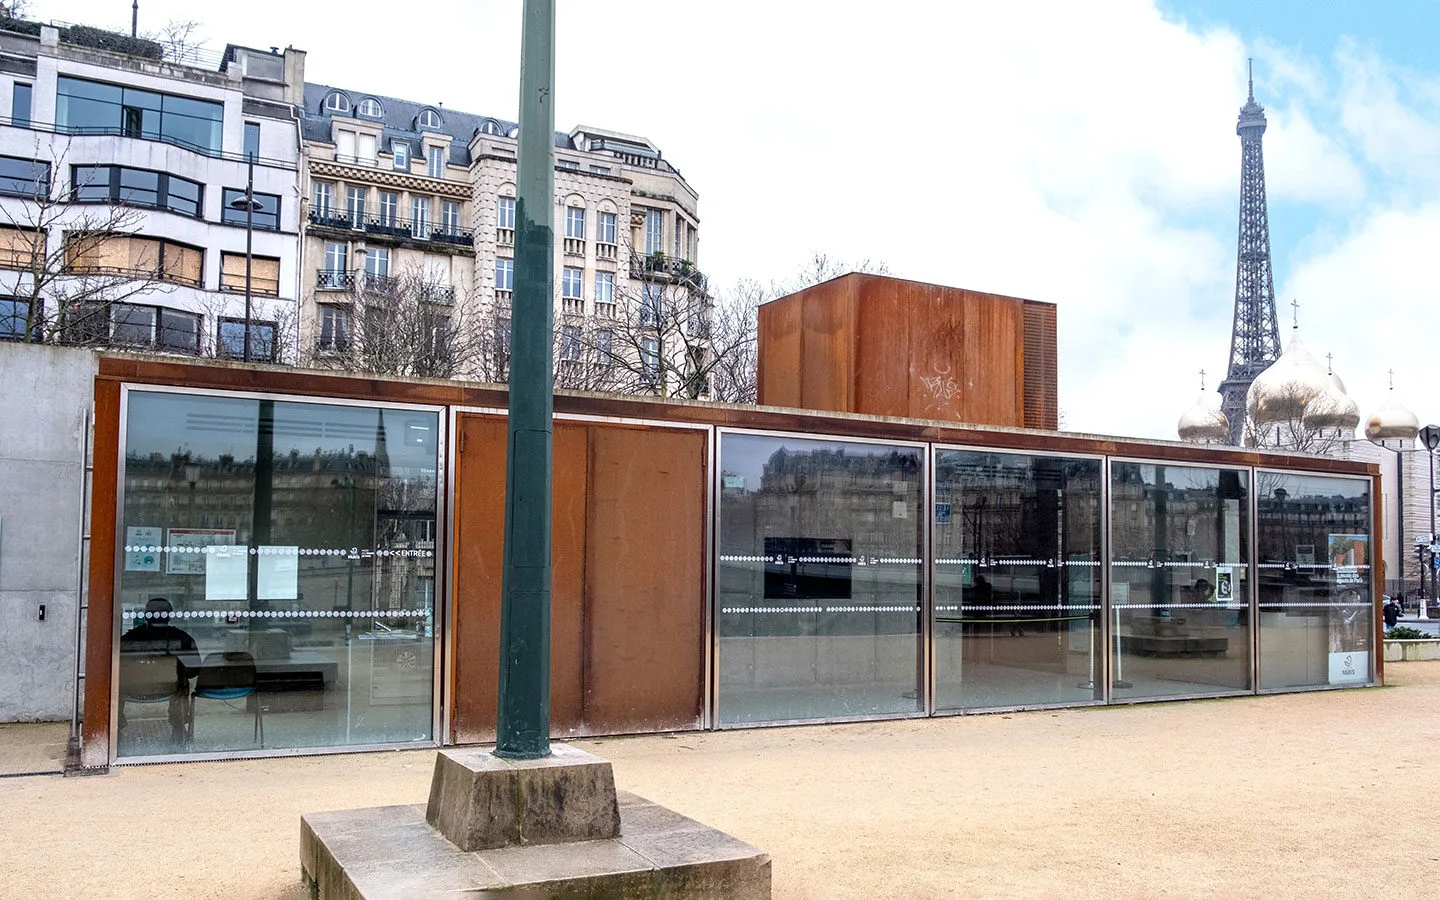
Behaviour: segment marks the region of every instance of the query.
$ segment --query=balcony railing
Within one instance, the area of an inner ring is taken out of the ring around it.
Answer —
[[[308,219],[315,226],[363,232],[373,236],[393,238],[399,240],[422,240],[440,243],[470,246],[474,243],[473,231],[455,226],[434,223],[426,219],[416,220],[400,216],[370,215],[327,209],[311,209]]]
[[[316,288],[322,290],[349,290],[356,288],[356,279],[357,273],[344,270],[318,269],[317,274]]]
[[[630,264],[630,277],[635,278],[653,280],[665,280],[686,284],[704,292],[707,288],[707,281],[704,275],[688,260],[657,252],[642,256],[632,254]]]
[[[497,288],[495,291],[495,298],[497,302],[507,304],[511,303],[513,299],[513,290],[509,289]]]
[[[595,254],[597,260],[615,260],[618,254],[618,250],[616,245],[612,243],[597,242],[595,246]]]
[[[328,269],[318,269],[316,284],[317,290],[344,290],[383,294],[390,294],[399,289],[400,279],[392,276],[372,274],[363,270],[352,271]]]
[[[497,230],[497,244],[504,246],[513,246],[515,239],[515,230],[512,228],[499,227]]]
[[[562,298],[562,312],[567,315],[584,315],[584,300],[576,298]]]
[[[595,306],[595,315],[600,318],[611,319],[617,318],[617,306],[614,302],[596,301]]]
[[[453,305],[455,297],[455,289],[453,285],[426,282],[422,282],[418,284],[417,293],[422,301],[439,304]]]
[[[563,250],[566,255],[570,255],[583,257],[585,254],[585,240],[582,238],[565,237],[563,245]]]

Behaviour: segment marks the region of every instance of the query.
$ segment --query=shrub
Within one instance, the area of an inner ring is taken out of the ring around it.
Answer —
[[[1407,626],[1397,626],[1386,631],[1385,635],[1385,639],[1398,640],[1423,639],[1429,636],[1418,629]]]

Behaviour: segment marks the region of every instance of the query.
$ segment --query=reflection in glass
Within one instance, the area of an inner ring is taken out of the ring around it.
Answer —
[[[726,724],[915,713],[921,711],[921,477],[923,450],[917,448],[727,433],[722,439],[719,562],[719,722]]]
[[[1248,579],[1248,471],[1114,462],[1111,471],[1111,601],[1114,618],[1113,698],[1118,700],[1245,691],[1251,687],[1250,586]]]
[[[430,741],[433,722],[434,599],[438,416],[435,412],[132,391],[128,400],[123,481],[122,574],[117,606],[121,635],[118,693],[118,756],[138,756]]]
[[[1368,480],[1258,472],[1257,507],[1258,587],[1261,689],[1273,689],[1367,683],[1371,680],[1373,620],[1369,484]]]
[[[936,453],[935,515],[933,528],[935,621],[935,705],[936,709],[988,708],[1103,701],[1103,654],[1101,590],[1101,477],[1099,461],[982,452],[941,450]]]

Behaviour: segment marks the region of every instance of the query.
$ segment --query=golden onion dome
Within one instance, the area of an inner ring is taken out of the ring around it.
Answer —
[[[1392,391],[1389,400],[1367,418],[1365,429],[1365,437],[1373,442],[1394,439],[1413,441],[1417,436],[1419,429],[1419,421],[1415,414],[1396,400]]]
[[[1178,436],[1183,441],[1197,443],[1225,443],[1229,441],[1230,428],[1228,419],[1222,410],[1219,395],[1202,389],[1200,395],[1192,406],[1180,417],[1177,427]]]
[[[1297,328],[1290,343],[1275,363],[1259,374],[1252,383],[1247,394],[1247,407],[1251,419],[1259,425],[1301,419],[1310,403],[1330,386],[1330,375],[1313,357],[1300,339]]]

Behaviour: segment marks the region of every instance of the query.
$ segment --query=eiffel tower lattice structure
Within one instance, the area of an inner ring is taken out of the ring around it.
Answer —
[[[1242,145],[1241,186],[1234,313],[1229,361],[1226,378],[1219,386],[1222,409],[1230,423],[1230,444],[1238,446],[1243,441],[1246,418],[1246,400],[1248,389],[1256,377],[1279,358],[1280,352],[1274,293],[1262,142],[1267,123],[1263,107],[1254,100],[1252,69],[1247,103],[1241,108],[1236,130]]]

